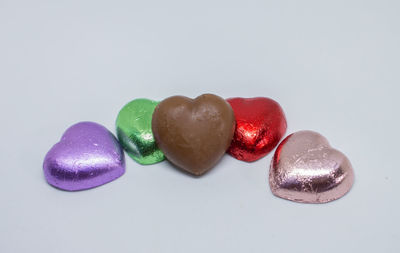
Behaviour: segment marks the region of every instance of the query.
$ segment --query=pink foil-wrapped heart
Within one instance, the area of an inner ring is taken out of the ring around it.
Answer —
[[[325,137],[315,132],[309,131],[300,131],[290,135],[282,141],[276,150],[270,167],[269,180],[271,190],[273,194],[279,197],[297,202],[310,203],[323,203],[335,200],[343,196],[350,190],[354,180],[354,173],[351,163],[345,155],[337,150],[331,147]]]

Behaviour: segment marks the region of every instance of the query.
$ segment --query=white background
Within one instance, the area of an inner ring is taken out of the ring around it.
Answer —
[[[179,253],[230,252],[400,252],[399,161],[400,5],[399,1],[285,1],[179,0],[119,1],[16,1],[0,0],[0,112],[1,116],[0,219],[0,252],[164,252]],[[265,96],[277,100],[285,111],[289,126],[287,134],[304,129],[316,130],[326,136],[333,146],[345,153],[353,164],[356,180],[351,192],[340,200],[320,205],[300,204],[273,197],[267,182],[268,168],[272,154],[254,163],[244,163],[227,156],[210,172],[201,178],[193,178],[176,170],[166,162],[151,166],[141,166],[128,158],[126,174],[118,180],[95,189],[75,193],[61,191],[49,186],[43,178],[42,164],[45,154],[69,126],[80,121],[94,121],[104,125],[114,132],[114,122],[120,108],[130,100],[142,97],[160,100],[172,95],[198,96],[203,93],[214,93],[226,98],[236,96],[246,97]]]

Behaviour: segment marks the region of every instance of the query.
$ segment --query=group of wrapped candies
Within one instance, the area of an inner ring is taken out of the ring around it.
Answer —
[[[120,110],[116,122],[117,138],[103,126],[93,122],[80,122],[67,129],[60,141],[49,150],[43,162],[44,175],[48,183],[62,190],[75,191],[93,188],[114,180],[123,175],[125,171],[124,151],[139,164],[148,165],[157,163],[166,159],[178,169],[188,174],[200,176],[215,167],[224,154],[228,153],[235,158],[247,162],[253,162],[265,156],[277,146],[269,168],[269,183],[272,193],[279,197],[297,202],[312,203],[324,203],[340,198],[350,190],[354,180],[354,173],[350,162],[344,154],[330,146],[327,140],[321,135],[312,131],[301,131],[290,134],[279,144],[286,131],[287,125],[285,115],[280,105],[272,99],[264,97],[248,98],[233,98],[225,99],[212,94],[205,94],[193,99],[182,96],[172,96],[160,102],[144,99],[136,99],[128,103]]]

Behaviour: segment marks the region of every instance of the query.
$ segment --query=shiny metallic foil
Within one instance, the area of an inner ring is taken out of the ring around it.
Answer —
[[[343,196],[351,189],[354,179],[354,174],[352,166],[350,162],[346,156],[337,150],[332,148],[324,137],[316,132],[308,131],[300,131],[290,135],[284,140],[281,143],[276,150],[270,167],[269,180],[271,190],[273,194],[279,197],[297,202],[310,203],[323,203],[335,200]]]
[[[228,153],[239,160],[250,162],[260,159],[266,155],[277,146],[280,140],[285,134],[287,126],[285,115],[281,107],[278,103],[271,99],[263,97],[258,97],[256,98],[231,98],[227,99],[233,110],[235,115],[236,124],[236,128],[232,142],[228,150]]]
[[[145,165],[157,163],[162,161],[165,159],[164,155],[157,145],[153,135],[151,126],[152,116],[155,108],[159,102],[154,101],[147,99],[135,99],[123,107],[120,111],[117,118],[116,123],[117,136],[122,146],[127,152],[130,157],[139,163]]]
[[[46,155],[43,166],[45,177],[48,183],[58,188],[69,191],[74,191],[88,189],[99,186],[116,179],[124,174],[125,170],[125,164],[124,153],[115,136],[104,127],[96,123],[90,122],[80,122],[70,127],[63,135],[60,142],[54,145]]]

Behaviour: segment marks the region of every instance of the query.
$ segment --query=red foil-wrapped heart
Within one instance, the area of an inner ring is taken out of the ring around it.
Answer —
[[[236,122],[236,128],[231,145],[227,152],[234,157],[239,160],[250,162],[257,160],[266,155],[276,147],[286,131],[287,125],[284,113],[280,105],[272,99],[263,97],[258,97],[254,98],[231,98],[227,99],[234,111]]]

